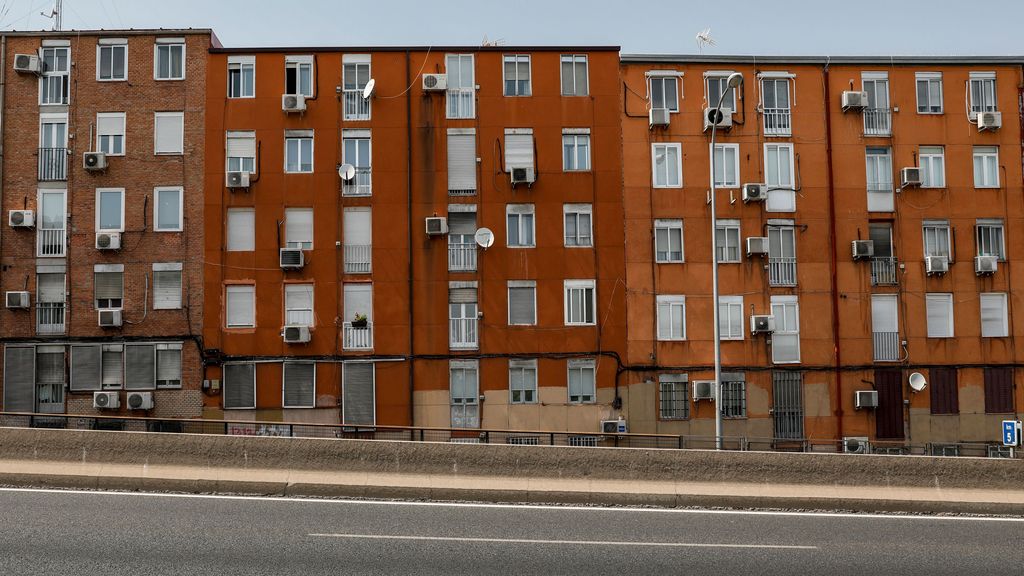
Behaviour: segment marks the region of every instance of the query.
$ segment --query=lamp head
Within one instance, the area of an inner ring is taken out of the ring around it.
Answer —
[[[743,74],[735,72],[728,76],[727,81],[727,85],[731,88],[735,88],[739,86],[743,83]]]

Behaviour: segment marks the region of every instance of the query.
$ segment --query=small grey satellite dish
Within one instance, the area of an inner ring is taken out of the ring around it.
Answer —
[[[927,384],[925,376],[919,372],[912,372],[909,377],[909,385],[911,389],[915,392],[919,392],[925,389]]]
[[[346,163],[339,166],[338,171],[339,176],[345,181],[350,181],[354,178],[355,174],[355,168],[352,164]]]
[[[362,94],[364,99],[369,99],[374,95],[375,89],[375,80],[372,78],[368,80],[365,86]]]
[[[474,238],[476,243],[481,247],[485,249],[489,248],[494,244],[495,238],[494,234],[489,228],[481,228],[477,230]]]

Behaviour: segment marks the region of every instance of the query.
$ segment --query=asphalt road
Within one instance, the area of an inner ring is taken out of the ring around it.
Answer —
[[[96,575],[215,574],[219,575],[420,574],[456,575],[511,574],[621,575],[640,574],[900,574],[1018,574],[1024,564],[1024,548],[1019,543],[1024,519],[941,518],[861,515],[578,508],[338,501],[0,489],[0,575]]]

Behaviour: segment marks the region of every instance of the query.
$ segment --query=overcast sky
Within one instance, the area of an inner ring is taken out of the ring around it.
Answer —
[[[705,48],[705,54],[868,55],[1024,55],[1024,0],[731,0],[727,2],[708,0],[359,0],[64,0],[64,29],[212,27],[225,46],[479,45],[484,38],[510,45],[557,44],[620,45],[625,53],[697,53],[696,32],[710,27],[717,46]],[[34,30],[49,29],[52,23],[39,12],[51,10],[54,0],[0,0],[1,29]]]

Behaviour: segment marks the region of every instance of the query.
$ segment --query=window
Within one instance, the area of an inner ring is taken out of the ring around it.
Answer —
[[[285,211],[285,247],[309,250],[313,247],[313,208],[287,208]]]
[[[156,386],[159,388],[179,388],[182,382],[181,369],[182,362],[181,361],[182,345],[179,343],[155,344],[156,364]]]
[[[590,158],[590,137],[589,133],[566,133],[563,131],[562,141],[563,147],[563,171],[588,171],[591,169]]]
[[[124,345],[118,344],[109,344],[100,346],[101,354],[101,387],[104,389],[121,389],[124,385]],[[72,366],[74,369],[75,359],[75,349],[81,347],[72,347]]]
[[[796,211],[796,195],[794,177],[794,161],[793,146],[789,144],[765,144],[765,172],[768,195],[766,206],[766,211],[792,212]]]
[[[1014,413],[1014,369],[1010,367],[1000,367],[998,368],[984,368],[983,372],[985,400],[985,413]]]
[[[736,111],[736,90],[728,87],[728,74],[721,75],[710,75],[706,77],[707,103],[708,107],[715,107],[725,91],[725,96],[722,101],[721,110]]]
[[[953,327],[953,299],[952,294],[946,293],[928,293],[926,299],[927,338],[952,338],[954,334]]]
[[[165,309],[182,309],[182,263],[153,263],[153,306],[154,310]]]
[[[766,136],[789,136],[792,132],[791,107],[790,103],[789,86],[790,82],[788,78],[780,77],[762,77],[761,82],[761,90],[762,110],[764,121],[764,132]]]
[[[688,376],[684,374],[659,374],[659,415],[662,420],[675,419],[684,420],[689,418]]]
[[[536,325],[536,281],[530,280],[509,280],[508,285],[508,319],[509,325]]]
[[[684,261],[683,248],[683,221],[679,219],[656,219],[654,223],[655,249],[655,261],[659,263],[680,263]]]
[[[771,296],[771,310],[775,320],[775,330],[771,336],[772,359],[773,363],[800,363],[799,313],[797,296]]]
[[[69,82],[70,48],[64,47],[43,47],[41,51],[41,58],[44,69],[39,81],[40,87],[40,105],[65,105],[69,103]]]
[[[96,150],[112,156],[123,156],[125,152],[125,113],[98,113],[96,129],[97,135]]]
[[[375,364],[371,362],[344,362],[342,370],[343,387],[342,394],[342,423],[347,425],[366,426],[372,426],[376,423],[375,396]]]
[[[234,172],[244,172],[255,173],[255,163],[256,149],[255,132],[251,131],[228,131],[226,134],[226,141],[227,171]]]
[[[477,225],[475,205],[461,204],[448,205],[451,211],[457,208],[469,208],[473,211],[448,212],[448,271],[475,271],[477,267],[477,257],[478,247],[475,241],[475,235],[477,231]]]
[[[158,188],[154,190],[155,197],[154,208],[154,231],[171,232],[179,232],[183,230],[183,188],[179,187],[171,188]]]
[[[529,403],[537,403],[537,362],[534,358],[530,360],[509,360],[509,378],[510,402],[514,404]]]
[[[975,146],[973,150],[974,184],[975,188],[999,188],[998,147],[992,146]]]
[[[447,54],[446,59],[446,68],[448,87],[446,92],[447,108],[447,119],[471,119],[475,117],[475,95],[474,58],[472,54]]]
[[[96,265],[94,273],[94,293],[96,309],[119,309],[123,307],[124,287],[124,281],[123,265]]]
[[[686,340],[685,306],[685,296],[679,295],[660,295],[656,297],[657,303],[657,336],[660,341]]]
[[[533,204],[509,204],[506,208],[507,236],[507,246],[511,248],[530,247],[535,247],[535,221]]]
[[[101,189],[96,190],[96,232],[119,232],[124,230],[124,189]]]
[[[981,337],[1009,337],[1008,320],[1007,297],[1007,293],[982,293],[980,296]]]
[[[255,95],[254,91],[255,71],[255,56],[228,56],[228,98],[253,98]]]
[[[248,328],[255,327],[255,287],[251,285],[228,285],[225,291],[226,307],[226,328]]]
[[[127,79],[127,68],[126,64],[127,54],[127,45],[124,41],[104,40],[102,38],[97,46],[97,80],[102,81],[122,81]]]
[[[67,235],[66,190],[55,190],[39,189],[38,194],[38,201],[37,205],[39,212],[37,223],[37,255],[41,257],[65,257],[67,249]]]
[[[344,120],[369,120],[371,111],[370,100],[363,97],[364,90],[371,77],[371,63],[369,55],[345,54],[343,60]]]
[[[474,428],[479,427],[479,401],[478,360],[451,360],[449,366],[450,405],[451,411],[451,427],[456,428]]]
[[[314,326],[313,291],[313,284],[285,284],[285,325],[292,326]]]
[[[795,254],[795,228],[791,225],[774,224],[768,226],[769,251],[768,249],[769,282],[770,286],[795,286],[797,282],[797,260]]]
[[[588,204],[565,204],[563,209],[564,211],[564,219],[565,247],[589,247],[593,246],[592,227],[592,205]]]
[[[567,362],[568,372],[568,394],[570,403],[591,403],[595,401],[596,393],[595,370],[596,362],[591,359],[584,359],[580,360],[570,360]]]
[[[69,390],[73,392],[101,389],[102,373],[102,346],[95,346],[73,345],[70,349],[70,375]],[[116,382],[111,387],[120,387],[122,382],[121,371],[118,366]],[[113,368],[113,361],[110,366]]]
[[[892,161],[889,147],[868,147],[866,151],[866,169],[867,203],[868,212],[890,212],[894,210],[894,197]]]
[[[903,356],[898,330],[898,307],[897,296],[893,294],[872,294],[871,299],[871,311],[874,354],[873,359],[877,361],[897,361]]]
[[[977,112],[993,112],[998,110],[996,99],[996,88],[995,84],[996,80],[994,72],[971,72],[969,81],[970,85],[970,111],[972,116],[976,116]]]
[[[565,300],[565,325],[595,325],[595,296],[596,284],[594,280],[564,280]]]
[[[948,221],[942,220],[925,220],[923,223],[924,247],[924,256],[941,256],[950,257],[950,231]]]
[[[715,184],[718,187],[729,188],[735,188],[739,186],[739,144],[716,144],[714,152],[715,172]]]
[[[315,382],[316,365],[312,362],[285,362],[282,364],[283,388],[282,407],[287,408],[314,408],[316,403]]]
[[[940,188],[945,187],[944,154],[944,149],[940,146],[921,146],[919,150],[919,157],[921,176],[921,186],[927,188]]]
[[[652,109],[666,109],[671,112],[679,112],[678,93],[678,77],[673,74],[672,76],[664,75],[650,75],[648,79],[648,86],[650,97],[650,104]]]
[[[957,374],[957,368],[942,368],[936,367],[929,370],[930,379],[928,383],[930,390],[930,402],[931,414],[959,414]]]
[[[474,349],[478,347],[478,329],[479,321],[478,292],[475,282],[449,282],[449,343],[452,349]]]
[[[343,183],[343,195],[350,196],[368,196],[372,194],[371,140],[371,132],[367,130],[343,130],[343,161],[355,167],[355,174],[353,178]]]
[[[309,173],[313,172],[313,136],[312,131],[300,131],[290,132],[286,132],[285,145],[286,152],[285,165],[285,172],[290,173]]]
[[[744,329],[743,296],[719,296],[719,326],[720,340],[744,340]]]
[[[155,47],[155,80],[183,80],[185,76],[184,60],[185,46],[183,42],[161,41],[159,38]]]
[[[719,263],[736,263],[740,262],[741,256],[740,246],[741,242],[740,237],[740,220],[719,220],[716,225],[716,257]]]
[[[504,96],[531,96],[531,63],[530,56],[525,54],[519,54],[517,55],[504,55],[503,60]]]
[[[589,93],[588,82],[588,64],[587,55],[561,55],[561,92],[562,96],[587,96]]]
[[[135,389],[153,389],[156,384],[155,346],[151,344],[126,344],[124,348],[125,382],[125,388],[130,390]]]
[[[721,387],[722,400],[720,408],[723,418],[746,418],[746,410],[745,382],[741,380],[725,380],[723,376]]]
[[[285,56],[285,94],[299,94],[309,97],[313,96],[313,56]]]
[[[343,214],[344,273],[352,273],[369,274],[372,269],[372,207],[364,207],[344,207]]]
[[[918,72],[916,75],[917,99],[917,110],[918,114],[941,114],[943,110],[942,85],[942,74],[935,72]]]
[[[348,282],[343,284],[343,312],[342,317],[346,320],[343,324],[343,349],[359,349],[368,350],[373,348],[373,284],[364,282]]]
[[[681,144],[652,144],[652,159],[653,187],[658,188],[682,188]]]
[[[36,284],[36,307],[37,311],[36,328],[36,333],[41,335],[52,334],[63,334],[66,327],[65,323],[66,297],[66,275],[62,273],[38,273]]]
[[[237,363],[235,364],[224,364],[223,369],[223,409],[252,409],[256,407],[256,373],[256,363]]]
[[[252,251],[255,247],[255,214],[253,208],[229,208],[227,212],[226,225],[227,251]]]
[[[863,72],[862,77],[863,90],[867,93],[867,106],[863,112],[864,132],[865,136],[881,136],[886,137],[891,135],[891,112],[888,88],[889,84],[887,73],[883,72]]]
[[[154,154],[180,155],[184,153],[184,117],[183,112],[156,112],[154,118]]]
[[[534,169],[534,142],[532,129],[516,129],[505,129],[505,171],[510,172],[516,168]]]
[[[476,139],[475,129],[448,129],[447,142],[448,186],[449,195],[472,195],[476,193],[477,186]]]
[[[977,256],[996,256],[999,261],[1005,261],[1004,234],[1004,228],[1002,219],[978,219],[976,225],[976,234]]]

